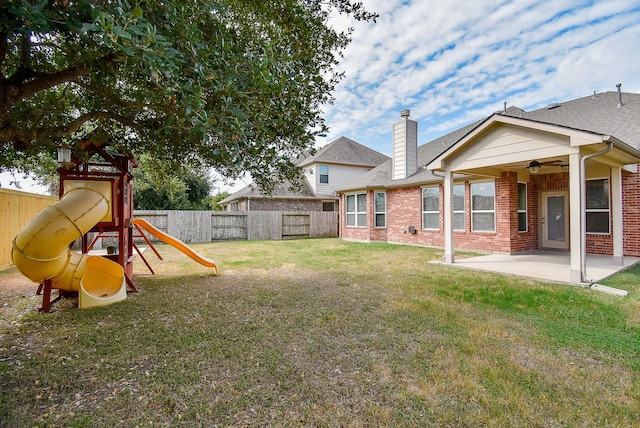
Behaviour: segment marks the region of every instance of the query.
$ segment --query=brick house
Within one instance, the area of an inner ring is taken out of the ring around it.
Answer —
[[[570,254],[570,276],[572,282],[583,282],[586,253],[611,255],[613,265],[622,264],[624,256],[640,257],[640,149],[640,94],[622,93],[618,90],[551,105],[529,112],[511,107],[418,147],[417,142],[417,123],[409,118],[409,110],[403,110],[400,121],[393,125],[393,158],[340,189],[341,205],[341,236],[345,239],[388,242],[443,247],[445,262],[454,263],[454,248],[511,254],[544,249],[563,251]]]
[[[301,157],[296,164],[303,170],[304,174],[300,191],[292,191],[290,182],[282,183],[275,188],[271,195],[265,195],[253,184],[245,187],[219,202],[225,211],[338,211],[338,205],[339,199],[336,190],[375,167],[389,160],[389,157],[343,136],[317,150],[315,154]]]

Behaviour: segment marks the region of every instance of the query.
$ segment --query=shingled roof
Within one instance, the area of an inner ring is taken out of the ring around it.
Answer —
[[[640,147],[640,94],[621,93],[622,106],[618,108],[619,96],[617,92],[611,91],[561,103],[552,104],[546,107],[528,112],[516,107],[509,107],[506,112],[496,113],[528,120],[556,125],[568,128],[612,136],[635,149]],[[429,142],[418,147],[418,170],[409,177],[399,180],[392,180],[392,159],[384,163],[356,179],[340,192],[370,188],[394,188],[433,182],[439,182],[443,180],[442,176],[425,169],[427,165],[466,135],[489,119],[491,115]]]
[[[304,157],[297,163],[301,167],[314,163],[336,164],[369,167],[373,168],[390,159],[389,157],[346,137],[342,136],[325,146],[317,150],[315,154]]]
[[[314,163],[333,164],[373,168],[390,159],[389,157],[346,137],[342,136],[316,151],[314,155],[306,155],[297,160],[298,167],[304,167]],[[321,199],[336,198],[335,194],[327,195],[315,194],[312,187],[305,177],[301,182],[302,189],[298,191],[292,191],[291,182],[285,182],[276,186],[271,195],[264,195],[255,184],[248,185],[219,202],[220,205],[246,198],[258,198],[262,197],[296,199]]]
[[[286,181],[275,186],[271,195],[267,196],[270,198],[309,198],[315,196],[307,180],[306,179],[301,182],[302,188],[296,192],[291,190],[292,186],[291,182]],[[259,191],[255,184],[249,184],[220,202],[229,202],[233,200],[250,197],[252,198],[265,197],[265,195]]]
[[[519,111],[521,112],[509,111],[508,115],[527,119],[600,134],[613,136],[636,149],[640,144],[640,94],[630,93],[621,93],[622,105],[618,108],[619,96],[617,92],[611,91],[560,103],[555,103],[543,108],[529,112]]]

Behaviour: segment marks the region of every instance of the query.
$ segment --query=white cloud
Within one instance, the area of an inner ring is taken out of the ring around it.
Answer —
[[[615,90],[615,84],[621,82],[625,91],[640,92],[640,80],[637,75],[640,64],[640,6],[637,1],[619,0],[540,2],[536,0],[496,0],[429,2],[417,0],[398,2],[373,0],[366,3],[367,8],[381,13],[377,23],[351,23],[355,28],[353,42],[345,52],[345,59],[340,66],[348,75],[335,91],[335,104],[326,108],[327,123],[332,129],[324,144],[343,134],[385,153],[390,149],[390,130],[401,109],[411,108],[413,118],[420,121],[421,143],[501,109],[504,101],[527,109],[540,107],[551,102],[586,96],[593,92]]]

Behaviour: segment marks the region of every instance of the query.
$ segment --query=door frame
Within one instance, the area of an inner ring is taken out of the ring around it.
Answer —
[[[569,210],[569,190],[546,190],[540,192],[540,198],[541,198],[539,218],[540,236],[539,235],[540,248],[544,248],[564,250],[569,250],[570,239]],[[565,235],[564,240],[551,240],[547,239],[548,233],[547,225],[549,224],[546,220],[547,202],[547,198],[561,196],[564,198],[564,214],[563,212]]]

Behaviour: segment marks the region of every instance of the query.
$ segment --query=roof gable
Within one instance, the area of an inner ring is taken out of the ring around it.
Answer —
[[[317,150],[316,154],[303,158],[298,165],[302,167],[315,163],[324,163],[339,164],[369,167],[375,167],[388,160],[389,157],[343,136],[325,146]]]
[[[472,131],[466,135],[429,163],[426,169],[433,170],[444,170],[445,160],[450,163],[454,169],[463,169],[474,168],[543,157],[564,155],[577,152],[577,146],[588,144],[598,144],[611,137],[588,131],[582,131],[551,124],[503,115],[499,113],[491,116]],[[464,159],[459,158],[464,151]]]

